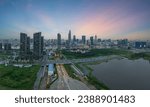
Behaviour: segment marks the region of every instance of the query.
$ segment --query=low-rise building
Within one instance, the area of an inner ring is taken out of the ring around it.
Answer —
[[[146,42],[145,42],[137,41],[139,42],[135,42],[135,48],[146,48]]]
[[[49,64],[48,67],[48,76],[50,76],[54,75],[54,64]]]

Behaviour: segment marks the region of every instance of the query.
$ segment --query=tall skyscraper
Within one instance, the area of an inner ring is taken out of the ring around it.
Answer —
[[[20,54],[21,58],[27,58],[28,55],[30,55],[30,37],[28,37],[26,33],[20,33]]]
[[[23,33],[20,33],[20,56],[23,57],[27,55],[27,34]]]
[[[0,50],[2,50],[2,43],[0,43]]]
[[[95,35],[95,43],[93,44],[97,44],[97,35]]]
[[[44,48],[44,36],[41,36],[41,54],[43,54]]]
[[[85,44],[86,44],[86,36],[84,34],[82,37],[82,43]]]
[[[68,42],[70,46],[71,43],[71,30],[69,30],[68,37]]]
[[[33,36],[34,41],[33,46],[34,44],[33,49],[33,53],[35,58],[38,59],[42,56],[42,51],[43,47],[42,43],[43,44],[42,42],[45,42],[41,39],[45,39],[41,37],[41,32],[36,32],[38,33],[34,33]]]
[[[76,35],[74,35],[73,38],[73,43],[77,42],[76,41]]]
[[[10,51],[11,49],[11,43],[5,43],[4,46],[4,50],[6,51]]]
[[[27,53],[29,56],[30,52],[30,37],[27,37]]]
[[[61,49],[61,34],[59,32],[57,35],[57,48],[60,49]]]
[[[94,40],[92,35],[90,38],[90,45],[93,46],[94,44]]]

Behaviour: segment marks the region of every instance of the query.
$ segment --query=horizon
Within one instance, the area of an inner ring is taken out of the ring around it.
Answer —
[[[42,36],[46,39],[57,38],[57,33],[60,33],[63,39],[67,39],[69,30],[71,29],[72,36],[76,35],[77,38],[81,38],[82,35],[86,35],[88,37],[97,35],[98,38],[105,39],[110,39],[114,40],[118,39],[141,40],[150,40],[150,11],[149,13],[150,7],[149,8],[150,0],[133,0],[131,1],[121,0],[74,0],[46,0],[2,0],[0,2],[0,12],[1,16],[0,23],[0,39],[7,39],[9,38],[16,39],[20,37],[20,32],[25,33],[32,38],[33,37],[33,33],[38,32],[42,32]]]

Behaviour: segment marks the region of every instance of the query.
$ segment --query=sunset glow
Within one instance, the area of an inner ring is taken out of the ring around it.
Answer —
[[[126,38],[134,40],[135,39],[150,40],[150,11],[149,13],[150,7],[150,0],[0,0],[0,38],[18,38],[20,32],[24,32],[28,34],[28,35],[32,37],[33,33],[38,31],[42,31],[43,36],[48,39],[52,38],[56,38],[57,33],[61,33],[63,38],[67,38],[68,31],[71,29],[73,34],[80,38],[82,34],[83,35],[87,35],[88,37],[92,35],[96,35],[100,38],[108,38],[115,39]]]

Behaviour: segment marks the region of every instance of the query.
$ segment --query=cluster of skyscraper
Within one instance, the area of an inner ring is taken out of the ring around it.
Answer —
[[[20,54],[21,58],[27,58],[31,56],[31,54],[33,58],[38,59],[41,57],[42,57],[43,53],[44,42],[44,38],[45,37],[41,36],[41,32],[37,32],[39,33],[34,33],[33,36],[33,51],[31,51],[30,46],[30,37],[26,36],[28,35],[24,33],[20,33]]]
[[[66,42],[66,48],[70,48],[70,47],[74,46],[79,43],[79,39],[76,39],[76,37],[77,36],[73,35],[73,40],[72,37],[71,30],[69,30],[68,36],[68,40]],[[92,47],[97,41],[97,37],[95,34],[95,40],[93,36],[90,37],[90,40],[86,40],[86,36],[84,35],[83,35],[81,40],[80,43],[84,45],[90,45]],[[61,39],[61,35],[59,32],[57,35],[57,46],[59,50],[61,47],[61,42],[62,44]]]

